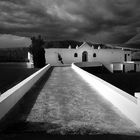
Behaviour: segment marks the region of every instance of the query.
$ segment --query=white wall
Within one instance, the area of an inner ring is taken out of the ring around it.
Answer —
[[[134,69],[134,63],[133,62],[131,63],[127,62],[129,63],[124,63],[125,71],[126,72],[133,71]]]
[[[30,76],[15,86],[4,93],[0,96],[0,119],[2,119],[14,106],[27,92],[40,78],[50,67],[50,65],[48,65],[46,66]]]
[[[77,51],[76,49],[45,49],[45,53],[46,63],[53,65],[59,64],[60,62],[58,60],[58,52],[60,54],[63,60],[64,64],[71,64],[73,61],[78,62],[80,61],[80,57],[78,56],[79,57],[74,57],[74,53],[78,52]]]
[[[106,69],[108,69],[112,74],[113,72],[113,64],[105,62],[101,63],[103,64]]]
[[[77,65],[72,64],[72,68],[88,83],[89,83],[91,87],[95,90],[97,90],[99,94],[109,101],[114,105],[127,117],[131,120],[139,127],[140,127],[140,98],[136,98],[121,90],[114,86],[99,78],[83,70],[76,66]]]
[[[131,61],[132,55],[131,51],[124,51],[124,57],[126,53],[127,56],[126,61]]]
[[[55,49],[53,48],[49,49],[45,49],[45,53],[46,63],[48,63],[52,65],[55,65],[61,63],[58,60],[58,52],[61,55],[63,60],[64,64],[70,64],[74,62],[82,62],[82,53],[85,51],[87,51],[88,55],[88,62],[97,62],[106,63],[108,64],[114,62],[123,62],[124,60],[124,52],[123,50],[115,49],[94,49],[86,44],[82,46],[77,49]],[[74,57],[74,53],[77,53],[78,55],[78,57]],[[93,57],[93,54],[96,53],[96,57]]]
[[[99,49],[101,50],[97,50],[97,58],[99,62],[111,63],[114,62],[123,62],[124,60],[124,52],[121,50],[117,50],[113,49],[115,50],[111,49]]]
[[[29,51],[28,53],[28,59],[30,63],[33,63],[33,56]]]
[[[134,62],[136,66],[136,72],[140,72],[140,62]]]
[[[109,71],[113,73],[115,71],[122,71],[122,73],[125,69],[125,72],[133,71],[134,69],[134,63],[132,62],[125,62],[123,63],[113,63],[106,65],[108,64],[104,64],[104,65]],[[138,69],[138,64],[137,66],[137,71]],[[123,66],[124,64],[124,68]],[[108,67],[107,68],[107,66],[108,66]],[[140,69],[140,66],[139,67]],[[123,71],[123,69],[124,69],[124,70]]]
[[[123,64],[121,63],[113,63],[113,71],[123,71]]]
[[[140,60],[140,51],[136,51],[138,52],[132,52],[132,59],[136,59]]]
[[[140,72],[140,64],[136,64],[136,72]]]

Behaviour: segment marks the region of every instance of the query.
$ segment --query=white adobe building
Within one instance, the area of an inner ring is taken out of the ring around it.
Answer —
[[[49,63],[53,65],[59,65],[60,63],[58,59],[58,54],[60,54],[62,58],[64,64],[70,64],[74,62],[96,62],[107,63],[118,62],[131,61],[131,52],[129,51],[123,51],[120,49],[100,49],[100,45],[98,48],[99,49],[94,49],[94,46],[90,46],[88,43],[84,42],[79,48],[78,46],[75,48],[71,48],[71,46],[68,47],[70,48],[45,48],[45,51],[46,63]]]
[[[104,48],[104,49],[99,46],[95,50],[94,46],[89,45],[89,44],[85,42],[80,46],[76,46],[78,47],[73,48],[70,46],[67,48],[45,48],[45,46],[44,45],[45,50],[45,54],[46,62],[47,63],[51,64],[52,66],[69,65],[75,62],[98,62],[102,64],[109,70],[112,72],[115,71],[125,71],[125,72],[133,70],[136,67],[140,69],[138,66],[134,66],[134,64],[135,63],[131,62],[131,51],[127,51],[122,49],[112,49]],[[61,57],[62,61],[59,60],[59,57]],[[135,71],[139,71],[138,69]]]

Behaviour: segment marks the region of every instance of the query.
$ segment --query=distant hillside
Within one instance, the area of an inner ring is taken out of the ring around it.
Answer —
[[[138,34],[132,38],[125,43],[126,44],[140,44],[140,34]]]
[[[131,43],[133,44],[125,44],[119,45],[122,47],[131,48],[140,49],[140,44],[135,44]]]
[[[132,48],[136,48],[140,49],[140,34],[137,34],[137,35],[133,37],[124,44],[124,47]]]
[[[0,62],[24,62],[28,61],[28,52],[29,48],[0,48]]]
[[[66,40],[64,41],[54,41],[46,42],[44,46],[44,48],[69,48],[67,47],[71,46],[71,48],[76,48],[76,46],[80,46],[84,43],[83,42],[71,40]],[[93,44],[94,48],[98,48],[99,45],[101,48],[105,48],[108,47],[103,44],[96,44],[89,42],[87,42],[89,46],[92,46]]]
[[[13,48],[26,47],[30,45],[31,43],[31,39],[30,38],[18,36],[9,34],[0,34],[0,48]]]

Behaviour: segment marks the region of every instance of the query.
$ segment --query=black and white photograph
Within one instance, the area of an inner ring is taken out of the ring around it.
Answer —
[[[0,0],[0,140],[55,140],[76,140],[80,139],[89,140],[140,140],[140,0]]]

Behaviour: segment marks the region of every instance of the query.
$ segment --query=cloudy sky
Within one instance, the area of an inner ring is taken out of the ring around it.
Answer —
[[[2,39],[6,41],[5,42],[9,40],[12,41],[16,38],[18,43],[19,39],[22,42],[30,42],[29,39],[23,37],[28,37],[33,35],[42,34],[47,36],[47,40],[62,40],[71,39],[83,41],[87,41],[107,43],[122,43],[126,41],[130,38],[138,33],[140,29],[140,0],[0,0],[0,44]],[[17,36],[21,36],[21,38]]]

